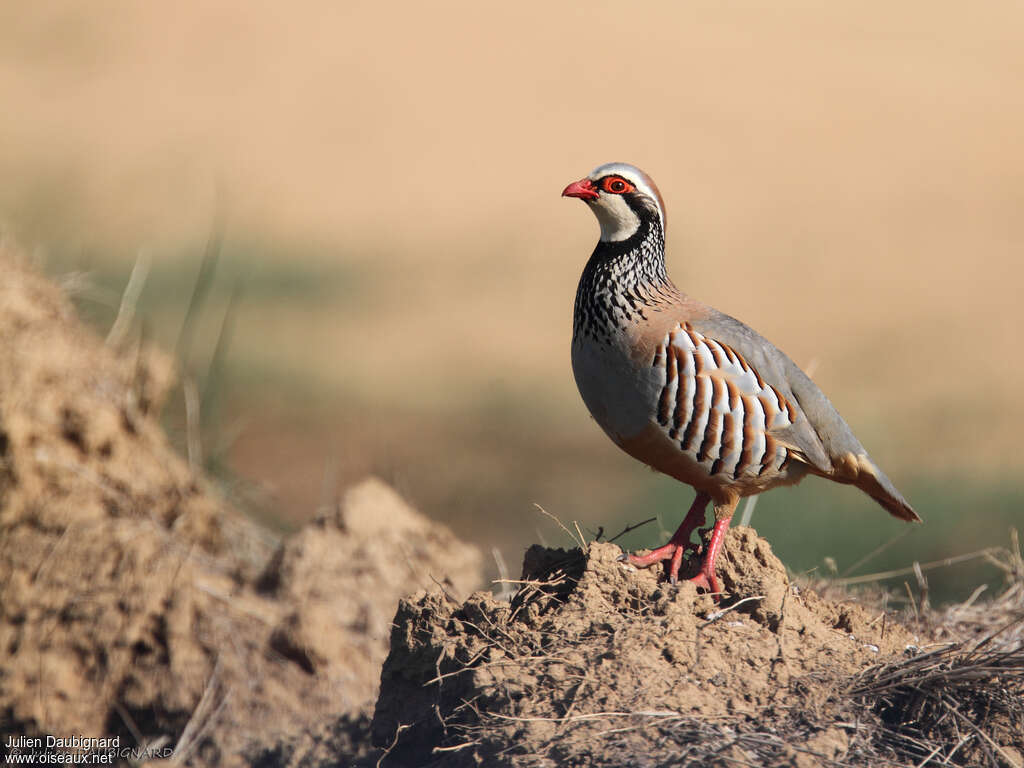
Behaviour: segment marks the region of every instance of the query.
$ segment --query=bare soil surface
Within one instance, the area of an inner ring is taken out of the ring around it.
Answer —
[[[616,560],[622,551],[613,544],[590,544],[589,552],[531,549],[522,574],[528,588],[507,604],[479,592],[461,607],[433,594],[401,602],[373,725],[374,739],[383,748],[391,744],[399,724],[413,726],[401,732],[391,753],[399,763],[411,764],[437,747],[451,749],[460,764],[471,764],[471,757],[515,763],[517,756],[536,764],[661,765],[683,754],[695,723],[702,729],[723,723],[771,739],[767,724],[786,733],[786,744],[776,738],[777,756],[798,761],[802,754],[829,760],[850,750],[850,732],[836,726],[816,727],[835,706],[835,686],[865,667],[902,652],[917,641],[908,631],[855,602],[836,603],[790,586],[784,567],[749,527],[730,530],[720,571],[734,608],[724,609],[687,582],[674,587],[659,581],[653,570],[639,571]],[[725,747],[723,758],[743,759],[742,739],[734,748]],[[439,700],[438,717],[417,717]]]
[[[159,747],[171,765],[346,766],[653,766],[657,765],[842,766],[915,765],[1024,766],[1024,561],[1016,550],[999,560],[1010,585],[997,599],[903,617],[873,599],[792,583],[768,544],[747,527],[730,530],[718,569],[726,594],[719,604],[687,583],[674,586],[618,561],[617,545],[593,542],[571,551],[532,547],[509,597],[469,591],[481,585],[481,553],[408,506],[392,489],[372,478],[351,488],[298,533],[281,542],[227,506],[209,483],[171,448],[156,418],[174,375],[170,362],[128,332],[103,341],[80,325],[61,291],[6,252],[0,254],[0,565],[0,744],[11,736],[120,736],[123,745]]]
[[[954,745],[978,726],[987,736],[967,738],[952,765],[1015,765],[1024,748],[1024,660],[1020,645],[1020,591],[1016,592],[1017,632],[983,665],[954,645],[939,644],[908,629],[885,610],[846,594],[835,598],[792,584],[768,544],[749,528],[734,528],[728,533],[719,570],[727,596],[720,606],[686,582],[675,587],[619,561],[620,548],[600,542],[570,552],[533,547],[526,555],[521,589],[510,602],[479,592],[460,605],[443,594],[423,594],[400,602],[372,725],[372,736],[385,765],[620,766],[715,765],[727,766],[912,765],[950,750],[942,734],[943,710],[928,703],[927,684],[941,683],[942,694],[956,701],[961,722]],[[932,653],[946,654],[907,684],[908,669],[924,669]],[[991,687],[993,666],[1008,672]],[[968,684],[949,673],[961,669]]]

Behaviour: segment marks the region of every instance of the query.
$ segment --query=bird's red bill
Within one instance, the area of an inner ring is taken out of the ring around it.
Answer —
[[[598,198],[598,191],[591,180],[589,178],[585,178],[568,185],[562,192],[562,196],[578,198],[584,200],[594,200]]]

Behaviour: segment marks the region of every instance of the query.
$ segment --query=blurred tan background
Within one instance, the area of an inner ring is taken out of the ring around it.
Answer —
[[[596,531],[657,514],[662,528],[673,530],[691,494],[620,455],[590,420],[575,390],[567,357],[576,278],[597,239],[597,225],[582,205],[558,198],[562,187],[604,161],[626,159],[656,178],[669,209],[669,268],[679,286],[753,325],[811,371],[879,462],[929,521],[888,555],[903,563],[1005,541],[1008,523],[1021,523],[1024,356],[1019,339],[1024,229],[1024,8],[1006,1],[965,8],[943,3],[665,2],[476,3],[230,2],[174,3],[46,2],[0,6],[0,223],[52,273],[79,288],[82,310],[107,326],[140,250],[154,260],[140,307],[148,331],[171,349],[178,340],[210,233],[224,238],[216,271],[185,366],[204,388],[206,455],[218,459],[228,489],[281,526],[306,518],[350,481],[371,470],[396,483],[414,504],[515,563],[530,540],[560,536],[532,504]],[[793,568],[812,568],[828,553],[847,565],[903,529],[855,492],[811,481],[799,490],[770,494],[754,519]],[[656,526],[625,540],[631,546],[657,543]]]

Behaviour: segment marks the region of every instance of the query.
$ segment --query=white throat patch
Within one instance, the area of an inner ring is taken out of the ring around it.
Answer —
[[[588,203],[599,221],[600,229],[600,240],[608,242],[622,241],[628,239],[636,233],[640,225],[640,219],[630,207],[622,196],[603,194],[600,199]]]

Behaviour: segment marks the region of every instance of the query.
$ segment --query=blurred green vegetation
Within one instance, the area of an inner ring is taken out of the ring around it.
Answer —
[[[208,292],[208,300],[195,310],[203,314],[223,308],[235,287],[239,287],[249,309],[286,307],[291,303],[303,306],[330,305],[333,311],[364,310],[359,297],[367,296],[371,274],[364,263],[357,266],[334,255],[313,250],[262,243],[214,242],[210,243],[212,264],[208,286],[197,286],[202,277],[204,249],[200,246],[176,251],[155,253],[138,305],[139,312],[155,321],[153,329],[158,342],[174,344],[189,308],[189,297],[200,287]],[[71,293],[83,317],[98,327],[107,327],[113,320],[130,271],[130,260],[86,252],[50,250],[46,257],[46,268],[54,277],[80,272],[87,276],[86,287]],[[178,327],[171,322],[177,316]]]

